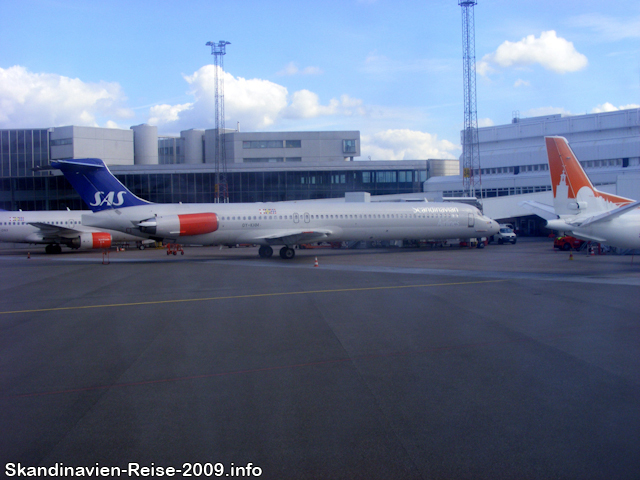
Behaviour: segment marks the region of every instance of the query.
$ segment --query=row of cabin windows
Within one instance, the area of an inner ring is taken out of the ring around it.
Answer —
[[[60,221],[56,222],[45,222],[52,225],[78,225],[81,223],[78,221],[70,221],[62,222],[64,221]],[[0,225],[25,225],[29,223],[27,222],[4,222],[4,224],[0,221]]]
[[[331,215],[310,215],[309,219],[352,219],[399,218],[455,218],[459,217],[459,214],[451,213],[432,213],[430,214],[381,214]],[[220,220],[242,221],[261,220],[293,220],[293,215],[265,215],[261,216],[224,216],[220,217]],[[299,218],[304,218],[301,214]]]

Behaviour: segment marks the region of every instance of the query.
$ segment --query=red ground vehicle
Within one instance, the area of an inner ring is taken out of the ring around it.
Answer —
[[[562,237],[556,237],[554,240],[554,249],[560,249],[566,251],[573,249],[578,251],[582,247],[585,241],[567,235]]]

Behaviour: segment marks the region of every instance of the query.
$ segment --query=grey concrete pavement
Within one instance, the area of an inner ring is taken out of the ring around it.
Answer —
[[[227,473],[250,462],[260,468],[261,478],[619,478],[635,478],[640,468],[640,266],[631,257],[593,256],[553,252],[548,242],[534,241],[475,250],[300,250],[293,261],[257,259],[256,249],[186,248],[186,256],[170,257],[153,250],[110,253],[111,264],[102,266],[100,253],[69,253],[49,257],[33,249],[28,260],[20,249],[0,252],[0,390],[0,465],[19,462],[23,465],[126,466],[130,463],[181,468],[185,462],[221,464]]]

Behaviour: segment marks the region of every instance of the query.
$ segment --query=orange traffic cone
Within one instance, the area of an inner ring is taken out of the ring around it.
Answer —
[[[569,260],[573,260],[573,255],[571,251],[570,253]]]
[[[315,258],[314,267],[318,267],[319,266],[318,264],[318,260],[316,256]]]

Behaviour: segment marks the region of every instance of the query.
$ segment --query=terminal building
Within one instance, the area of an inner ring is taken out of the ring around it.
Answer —
[[[216,131],[191,129],[175,137],[158,136],[157,127],[144,124],[126,130],[76,126],[30,129],[0,130],[0,208],[7,210],[78,210],[87,208],[66,180],[57,172],[37,169],[49,166],[49,160],[94,157],[103,159],[115,175],[134,193],[153,202],[213,203],[215,199],[215,163]],[[221,135],[225,144],[229,202],[258,202],[337,198],[354,191],[369,192],[372,196],[387,195],[412,196],[438,200],[463,196],[461,166],[459,160],[435,159],[393,161],[360,161],[360,133],[356,131],[302,132],[244,132],[228,130]],[[611,112],[574,116],[553,115],[526,119],[514,118],[512,124],[479,128],[482,197],[485,214],[499,220],[513,223],[521,234],[542,234],[543,221],[518,205],[523,200],[535,200],[552,205],[544,136],[555,135],[565,136],[594,183],[601,190],[636,199],[640,199],[640,108]]]
[[[134,193],[153,202],[186,203],[215,201],[215,130],[189,130],[174,138],[158,136],[156,126],[140,125],[127,130],[74,126],[0,131],[0,156],[1,172],[0,208],[8,210],[34,210],[87,209],[79,196],[58,172],[37,170],[48,165],[50,160],[95,157],[103,159],[115,175]],[[365,191],[374,195],[419,193],[429,175],[458,174],[458,160],[374,161],[352,161],[360,155],[360,135],[358,131],[318,132],[250,132],[226,131],[223,135],[226,148],[227,181],[230,202],[260,202],[344,197],[346,192]]]
[[[544,221],[519,205],[522,200],[535,200],[549,205],[553,203],[544,136],[561,136],[565,137],[594,185],[599,190],[634,199],[640,199],[640,108],[574,116],[554,115],[522,119],[515,117],[511,124],[488,127],[478,129],[483,205],[485,214],[504,223],[512,223],[520,233],[532,235],[543,234]],[[430,197],[458,197],[462,195],[462,178],[459,171],[458,176],[432,177],[425,182],[424,191]]]

